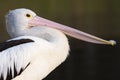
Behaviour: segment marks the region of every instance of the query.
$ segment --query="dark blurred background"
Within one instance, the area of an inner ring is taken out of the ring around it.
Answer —
[[[19,0],[21,1],[13,0],[0,0],[0,42],[2,42],[7,39],[9,39],[9,37],[5,29],[5,20],[4,18],[6,13],[10,10],[17,8],[27,8],[31,9],[37,13],[38,15],[51,20],[76,28],[86,32],[97,36],[108,40],[113,39],[117,41],[118,43],[116,46],[94,44],[77,40],[69,37],[69,42],[71,46],[70,54],[65,62],[57,68],[48,76],[43,80],[120,80],[120,47],[119,42],[120,38],[120,0]]]

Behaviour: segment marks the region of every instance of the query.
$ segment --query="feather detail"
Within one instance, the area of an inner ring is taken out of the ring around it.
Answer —
[[[28,65],[29,63],[30,65],[30,57],[32,57],[27,54],[25,54],[25,49],[23,48],[29,44],[33,43],[34,41],[30,39],[24,39],[14,38],[16,39],[12,39],[7,41],[0,44],[0,52],[1,50],[0,55],[0,65],[1,63],[0,68],[0,78],[1,78],[0,80],[6,80],[10,78],[10,79],[13,78],[22,72]],[[23,61],[27,59],[26,58],[28,59],[26,63],[24,64],[25,61]]]

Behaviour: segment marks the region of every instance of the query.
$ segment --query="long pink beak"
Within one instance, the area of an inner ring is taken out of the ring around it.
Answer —
[[[97,37],[89,34],[76,29],[63,25],[49,20],[43,18],[38,16],[34,16],[36,17],[33,17],[33,19],[29,21],[29,25],[34,26],[42,26],[49,27],[57,29],[70,36],[81,40],[94,43],[101,44],[108,44],[113,45],[117,43],[113,40],[108,41]]]

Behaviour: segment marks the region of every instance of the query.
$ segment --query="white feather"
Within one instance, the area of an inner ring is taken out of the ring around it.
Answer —
[[[30,39],[34,41],[34,42],[22,44],[18,46],[13,47],[3,51],[3,52],[0,53],[0,60],[1,58],[0,65],[1,63],[0,68],[0,75],[3,75],[4,79],[5,80],[8,72],[11,68],[12,74],[13,77],[14,75],[14,62],[15,64],[15,68],[17,69],[17,73],[19,73],[21,68],[25,69],[24,68],[30,63],[30,65],[28,67],[22,74],[26,74],[26,72],[28,73],[29,77],[31,76],[30,73],[34,72],[34,74],[37,73],[39,74],[35,75],[34,76],[35,79],[35,76],[42,78],[41,79],[45,77],[47,75],[62,62],[66,59],[66,57],[68,54],[68,50],[69,50],[68,45],[68,43],[64,44],[63,45],[65,45],[67,44],[67,46],[62,48],[58,47],[57,45],[53,45],[47,41],[43,39],[35,37],[25,36],[21,36],[23,37],[20,37],[12,39],[10,40],[26,39]],[[61,53],[61,49],[63,51],[63,50],[67,53],[66,55],[64,55],[64,52]],[[62,45],[62,44],[60,42],[60,45]],[[56,47],[56,49],[53,48]],[[31,78],[32,80],[33,78],[33,77]],[[65,50],[63,49],[67,49]],[[63,56],[61,55],[63,55],[65,56]],[[30,77],[29,79],[30,80]]]

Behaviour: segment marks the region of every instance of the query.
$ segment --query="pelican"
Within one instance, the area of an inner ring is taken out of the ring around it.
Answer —
[[[0,76],[1,80],[41,80],[43,79],[52,71],[58,66],[65,61],[65,60],[69,54],[69,50],[70,50],[67,37],[65,36],[67,35],[85,41],[98,44],[103,44],[114,45],[115,43],[116,42],[112,40],[110,41],[105,40],[75,29],[69,27],[52,21],[45,19],[41,17],[37,16],[37,14],[31,10],[23,8],[18,8],[20,9],[17,9],[9,11],[5,18],[6,18],[6,29],[11,38],[11,39],[8,40],[0,44]]]

